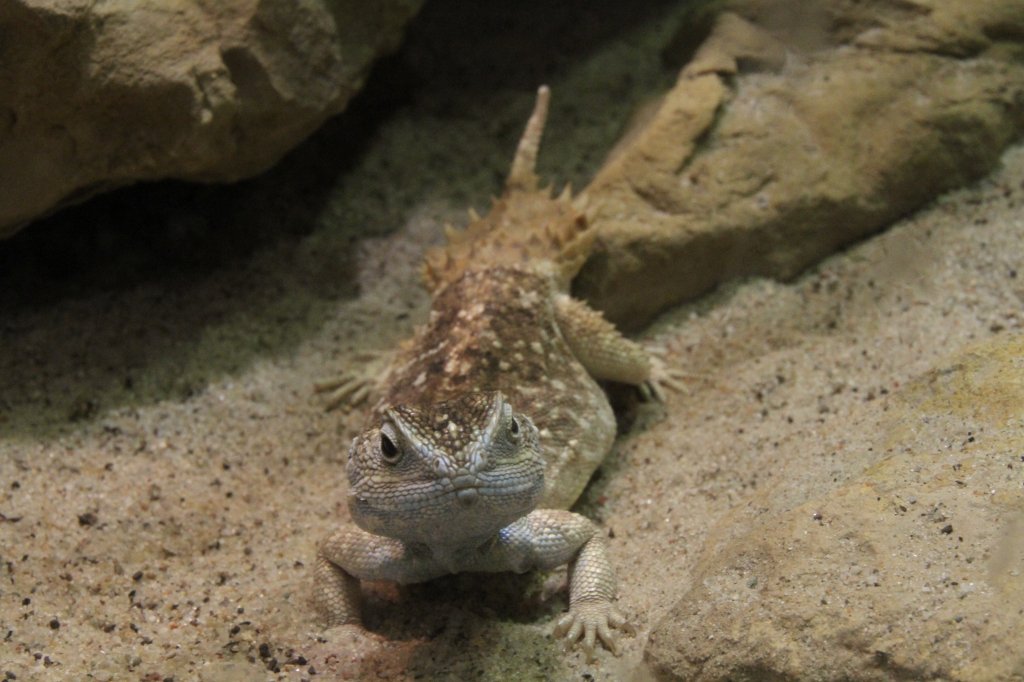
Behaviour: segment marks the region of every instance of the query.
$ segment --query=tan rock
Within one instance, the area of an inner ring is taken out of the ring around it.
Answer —
[[[87,0],[0,0],[0,35],[4,35],[0,61],[0,237],[9,236],[23,223],[59,207],[105,190],[141,180],[176,178],[204,181],[231,181],[263,171],[333,114],[339,112],[360,88],[373,59],[397,45],[403,25],[421,5],[421,0],[390,0],[378,3],[265,0],[232,0],[228,2],[91,2]]]
[[[1024,362],[1024,336],[999,336],[963,351],[910,384],[889,404],[875,450],[891,453],[861,475],[792,506],[778,490],[765,492],[719,524],[709,538],[690,590],[654,629],[646,650],[647,660],[664,679],[937,679],[982,680],[1019,679],[1024,675],[1024,652],[1019,643],[1024,625]],[[750,524],[751,509],[769,510]],[[868,416],[863,428],[875,428]]]
[[[694,297],[731,278],[754,275],[788,278],[840,247],[884,227],[945,190],[978,177],[996,165],[1001,150],[1024,129],[1024,66],[1012,56],[1020,50],[1016,39],[1024,30],[1024,8],[1016,0],[939,0],[919,5],[880,0],[867,3],[803,2],[797,28],[782,2],[730,2],[736,13],[725,13],[644,127],[627,135],[587,190],[589,214],[600,238],[598,249],[579,276],[575,289],[621,324],[636,327],[674,303]]]

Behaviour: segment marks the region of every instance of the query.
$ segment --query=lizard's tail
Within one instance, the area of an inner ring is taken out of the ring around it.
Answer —
[[[525,266],[549,272],[555,276],[560,287],[567,288],[589,253],[593,237],[583,213],[574,205],[571,191],[567,186],[560,196],[553,196],[550,187],[540,188],[535,168],[540,143],[548,113],[550,90],[545,84],[539,88],[536,103],[517,148],[503,194],[494,203],[488,214],[482,218],[470,210],[471,222],[464,231],[446,225],[447,245],[427,250],[424,266],[424,278],[429,289],[433,290],[456,279],[468,269],[497,266]]]
[[[546,85],[541,85],[538,90],[535,106],[518,145],[516,152],[506,184],[507,190],[518,189],[528,191],[536,190],[538,183],[538,177],[535,171],[538,152],[548,113],[550,97],[550,88]]]

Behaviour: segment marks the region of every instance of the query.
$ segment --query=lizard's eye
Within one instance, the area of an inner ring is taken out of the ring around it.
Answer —
[[[519,422],[515,417],[512,417],[510,421],[509,428],[509,432],[513,439],[518,440],[521,430]]]
[[[396,463],[400,457],[400,450],[392,438],[386,433],[383,430],[380,435],[380,451],[384,461],[390,464]]]

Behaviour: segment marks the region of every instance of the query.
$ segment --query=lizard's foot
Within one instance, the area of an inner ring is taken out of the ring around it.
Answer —
[[[348,645],[365,643],[378,644],[388,641],[383,636],[365,629],[360,621],[332,624],[321,632],[320,638],[333,643],[344,643]]]
[[[319,394],[326,394],[324,405],[328,412],[343,406],[356,407],[363,403],[378,389],[389,358],[387,353],[379,351],[364,351],[350,356],[354,366],[342,371],[334,378],[314,384],[314,391]]]
[[[377,655],[387,647],[389,643],[385,637],[365,629],[361,625],[351,623],[336,626],[314,633],[310,632],[310,642],[302,649],[302,654],[318,673],[325,673],[329,679],[356,679],[360,662]]]
[[[631,634],[635,631],[627,622],[625,616],[610,602],[603,600],[597,600],[577,603],[557,623],[553,633],[557,637],[565,637],[567,649],[582,638],[584,650],[589,661],[595,660],[595,646],[597,639],[615,655],[619,655],[618,635],[612,628]]]
[[[667,351],[662,345],[645,347],[651,367],[650,378],[639,386],[643,400],[664,402],[666,391],[671,391],[675,393],[688,394],[688,390],[684,382],[695,377],[677,368],[669,366],[665,358]]]

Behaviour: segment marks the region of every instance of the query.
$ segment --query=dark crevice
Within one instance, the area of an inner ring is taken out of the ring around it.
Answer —
[[[428,3],[409,27],[401,50],[375,64],[363,90],[350,102],[345,112],[330,121],[264,175],[233,184],[210,185],[170,180],[137,184],[95,197],[39,220],[0,245],[0,312],[46,304],[65,298],[202,274],[284,240],[293,242],[318,228],[317,217],[333,190],[357,164],[381,127],[403,107],[415,106],[441,118],[471,118],[486,115],[480,108],[503,105],[500,92],[511,89],[529,92],[590,52],[670,3],[652,1],[642,11],[614,1],[546,3],[535,0],[510,6],[442,1]],[[397,226],[391,214],[377,224],[348,225],[343,228],[378,233]],[[404,208],[388,187],[380,187],[381,205],[394,210]],[[494,129],[495,137],[512,141],[519,135],[518,125]],[[234,74],[240,66],[231,54],[224,57]],[[556,107],[572,105],[556,96]],[[582,185],[579,173],[570,179]],[[583,170],[594,171],[593,162]]]

